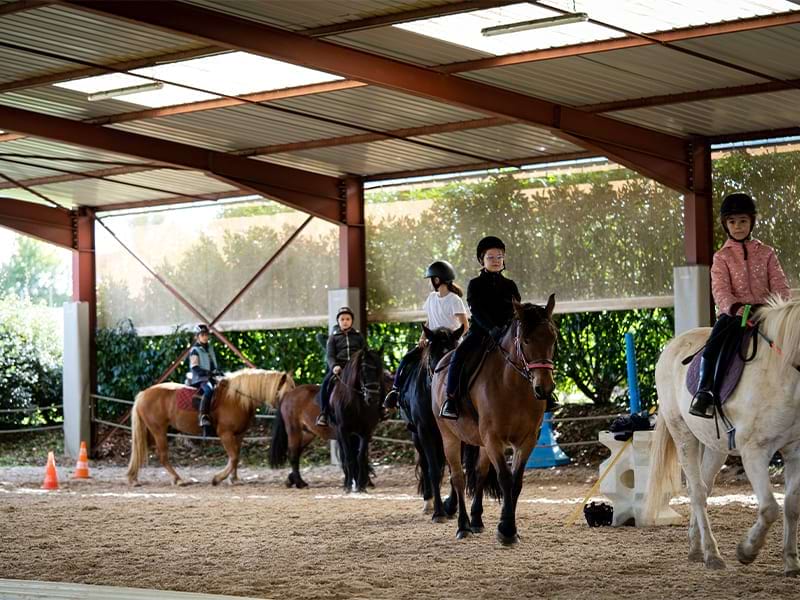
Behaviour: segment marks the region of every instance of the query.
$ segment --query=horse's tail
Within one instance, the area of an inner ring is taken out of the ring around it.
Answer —
[[[277,468],[284,464],[288,457],[288,436],[285,423],[280,406],[279,407],[273,423],[271,440],[269,454],[269,463],[272,468]]]
[[[462,456],[467,478],[467,490],[470,495],[474,497],[478,481],[479,447],[466,444],[462,444]],[[502,490],[500,486],[494,466],[490,464],[483,487],[484,493],[499,501],[502,497]]]
[[[146,425],[140,416],[138,410],[143,400],[144,392],[140,392],[136,397],[131,412],[131,455],[127,475],[128,481],[132,484],[136,483],[140,468],[147,462],[148,456],[148,433]]]
[[[650,470],[643,516],[643,525],[653,525],[658,513],[668,501],[673,491],[680,488],[680,470],[677,457],[677,449],[663,416],[659,415],[655,430],[655,439],[651,447],[650,456]]]

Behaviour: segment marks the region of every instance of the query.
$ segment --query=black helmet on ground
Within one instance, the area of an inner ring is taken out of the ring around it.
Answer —
[[[745,193],[738,192],[727,195],[722,201],[720,209],[720,217],[723,219],[728,216],[735,214],[745,214],[754,216],[757,212],[755,203],[751,196]]]
[[[447,261],[440,260],[432,262],[428,267],[425,274],[425,278],[430,278],[437,277],[441,282],[446,283],[454,281],[456,276],[453,266]]]
[[[193,331],[194,335],[198,335],[202,333],[209,334],[210,334],[210,330],[208,326],[208,325],[201,323],[196,325],[193,329]]]
[[[482,265],[484,254],[490,249],[494,248],[499,249],[505,252],[506,248],[505,244],[500,238],[493,236],[487,236],[480,240],[477,246],[476,253],[477,259]]]

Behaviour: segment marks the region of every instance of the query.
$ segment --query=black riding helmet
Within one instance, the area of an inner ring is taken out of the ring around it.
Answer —
[[[482,265],[483,263],[483,258],[486,252],[490,249],[495,248],[503,250],[505,253],[506,247],[503,241],[497,237],[493,236],[487,236],[480,240],[477,246],[476,253],[478,262]]]
[[[342,306],[337,312],[336,317],[337,322],[339,320],[338,319],[342,314],[346,314],[350,315],[354,320],[355,316],[353,312],[349,307],[345,306]]]
[[[436,277],[442,282],[447,283],[454,281],[456,276],[453,266],[448,261],[439,260],[431,263],[427,268],[424,279]]]
[[[727,217],[736,214],[748,214],[751,218],[751,232],[755,225],[757,212],[755,203],[752,197],[745,193],[738,192],[727,195],[723,200],[720,209],[720,221],[723,228],[728,235],[730,235],[727,228],[725,221]]]
[[[209,334],[210,334],[210,332],[209,328],[206,324],[202,323],[200,323],[195,326],[193,330],[194,335],[196,336],[202,333]]]

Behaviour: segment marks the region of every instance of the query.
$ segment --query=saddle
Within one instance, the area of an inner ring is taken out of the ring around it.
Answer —
[[[731,341],[735,346],[732,350],[728,347],[729,341],[722,347],[718,361],[727,361],[727,365],[722,363],[716,371],[722,375],[714,381],[714,392],[722,406],[731,395],[732,395],[742,375],[745,363],[753,358],[745,358],[743,349],[749,348],[751,340],[755,333],[755,328],[748,327],[740,337]],[[699,386],[699,369],[702,352],[698,351],[691,360],[686,377],[686,386],[691,395],[696,394]],[[751,354],[755,355],[755,348]]]
[[[495,349],[496,345],[493,340],[487,339],[481,348],[481,351],[467,356],[464,361],[460,375],[458,389],[456,395],[460,406],[471,406],[469,399],[469,392],[489,353]],[[436,372],[449,369],[452,359],[454,351],[450,351],[437,365]]]
[[[178,410],[198,412],[201,400],[202,400],[202,393],[199,388],[195,388],[190,386],[184,386],[176,391],[176,402]],[[216,388],[212,396],[211,407],[212,412],[215,409],[217,401]]]

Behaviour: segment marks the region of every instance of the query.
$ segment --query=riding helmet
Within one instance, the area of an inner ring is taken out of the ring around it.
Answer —
[[[336,320],[338,321],[339,316],[343,314],[347,314],[351,316],[351,318],[355,319],[355,316],[353,312],[349,307],[345,306],[344,306],[340,308],[339,309],[336,315]]]
[[[434,261],[428,266],[425,274],[425,278],[430,278],[437,277],[444,283],[453,282],[456,276],[454,268],[449,262],[442,260]]]
[[[738,192],[727,195],[723,200],[720,209],[720,217],[724,218],[730,215],[739,214],[755,215],[757,212],[755,203],[751,196],[745,193]]]
[[[193,330],[194,335],[198,335],[202,333],[209,334],[210,334],[209,326],[203,323],[200,323],[195,326]]]
[[[497,237],[493,236],[487,236],[480,240],[477,246],[476,254],[478,262],[482,264],[484,254],[490,249],[495,248],[503,250],[505,253],[506,247],[503,241]]]

